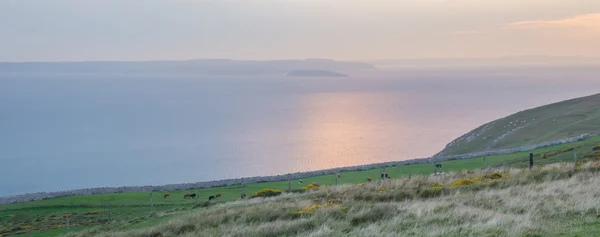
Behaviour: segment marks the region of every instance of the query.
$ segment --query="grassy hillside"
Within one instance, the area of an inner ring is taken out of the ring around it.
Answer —
[[[302,194],[285,194],[279,197],[233,202],[187,213],[154,226],[135,230],[118,231],[96,228],[68,235],[72,237],[94,236],[105,237],[189,236],[238,236],[242,237],[285,236],[486,236],[600,236],[600,189],[596,188],[600,183],[600,162],[590,162],[574,168],[573,164],[561,163],[529,170],[512,169],[482,170],[471,172],[458,172],[443,176],[432,176],[426,175],[384,182],[322,188]]]
[[[447,145],[448,146],[436,155],[451,155],[462,154],[481,151],[513,148],[572,137],[578,136],[587,133],[596,133],[600,132],[600,94],[590,96],[584,97],[547,105],[523,111],[509,116],[483,125],[458,138]]]
[[[197,190],[184,190],[169,192],[172,198],[162,199],[164,192],[157,192],[153,193],[154,212],[151,211],[149,193],[122,193],[82,196],[76,196],[29,202],[16,204],[0,205],[0,235],[17,234],[23,235],[28,227],[32,228],[31,236],[56,236],[66,233],[64,213],[73,213],[70,217],[71,232],[92,228],[99,228],[112,231],[121,231],[144,228],[150,226],[154,226],[174,218],[192,213],[205,212],[208,208],[227,207],[229,202],[239,200],[241,189],[240,185],[229,186],[198,190],[200,200],[183,199],[183,193],[195,193]],[[600,160],[600,153],[595,152],[594,147],[600,144],[600,135],[579,142],[534,150],[536,157],[536,165],[541,165],[573,160],[572,148],[576,148],[580,160]],[[485,159],[489,168],[520,168],[528,166],[528,152],[491,156]],[[422,175],[432,174],[433,164],[417,164],[413,165],[391,167],[387,168],[387,173],[395,180]],[[442,162],[442,172],[483,169],[483,157]],[[364,183],[365,179],[369,177],[376,181],[381,173],[381,169],[352,172],[341,173],[340,184],[357,184]],[[316,182],[322,185],[333,186],[335,182],[335,176],[331,175],[304,178],[304,184],[299,184],[295,179],[292,183],[292,189],[298,190],[312,182]],[[265,188],[287,190],[287,182],[272,182],[247,185],[244,190],[249,196],[253,193]],[[207,202],[208,196],[221,193],[223,197],[215,201]],[[110,207],[112,220],[108,222],[108,212],[107,203]]]

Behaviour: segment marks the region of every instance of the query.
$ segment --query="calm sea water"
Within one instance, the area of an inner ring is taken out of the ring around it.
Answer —
[[[486,72],[405,73],[387,71],[334,79],[271,77],[211,77],[164,75],[82,75],[0,74],[0,195],[106,186],[161,184],[204,181],[247,176],[268,175],[430,156],[443,148],[449,141],[486,122],[531,107],[598,92],[600,83],[589,75],[552,73],[545,75],[522,73],[515,75]]]

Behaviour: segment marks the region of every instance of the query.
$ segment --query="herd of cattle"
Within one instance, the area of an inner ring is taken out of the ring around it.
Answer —
[[[183,198],[186,199],[188,198],[195,199],[197,198],[197,194],[193,193],[192,194],[188,193],[186,193]],[[222,197],[222,195],[221,194],[217,194],[213,196],[211,196],[210,195],[209,200],[214,200],[214,199]],[[164,194],[163,199],[171,198],[169,197],[172,196],[168,193],[165,193],[167,194]]]
[[[195,199],[197,198],[197,194],[193,193],[186,193],[183,198],[186,199],[188,198]],[[382,172],[381,174],[381,178],[387,180],[391,179],[391,178],[386,172]],[[213,196],[209,196],[209,200],[214,200],[223,196],[221,194],[217,194]],[[172,196],[168,193],[165,193],[167,194],[164,194],[163,199],[171,198],[169,197]],[[246,198],[246,194],[245,193],[241,195],[241,199],[245,199]],[[366,179],[366,182],[371,182],[372,180],[370,177]],[[297,181],[301,184],[304,182],[301,179]],[[340,178],[340,173],[336,173],[337,177]]]

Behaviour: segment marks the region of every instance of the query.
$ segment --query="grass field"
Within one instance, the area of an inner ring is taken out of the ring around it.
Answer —
[[[69,237],[95,236],[100,237],[215,236],[253,237],[298,236],[464,236],[600,236],[600,189],[595,188],[600,185],[600,161],[594,161],[575,165],[571,163],[556,163],[531,169],[495,169],[455,172],[440,176],[421,175],[408,178],[364,184],[347,184],[336,187],[330,186],[300,194],[286,194],[276,197],[230,202],[200,210],[187,212],[178,217],[144,228],[132,230],[118,230],[102,228],[93,228],[69,235]]]
[[[23,236],[27,228],[31,229],[31,236],[58,236],[66,233],[64,213],[73,213],[69,218],[71,233],[92,227],[105,228],[112,231],[122,231],[132,229],[137,229],[156,225],[177,216],[229,202],[240,199],[241,185],[230,186],[202,189],[198,189],[199,200],[183,199],[184,193],[195,193],[196,190],[190,190],[170,191],[171,196],[168,200],[161,198],[165,192],[153,192],[153,213],[150,206],[149,193],[121,193],[81,196],[75,196],[5,205],[0,205],[0,235],[7,236],[11,234]],[[600,143],[600,135],[575,143],[539,149],[532,151],[536,156],[536,166],[553,163],[573,160],[573,152],[570,148],[576,148],[580,160],[589,155],[585,160],[594,160],[600,157],[593,148]],[[528,152],[486,157],[488,167],[523,168],[528,166]],[[433,164],[417,164],[405,166],[389,167],[385,170],[393,179],[397,179],[426,174],[431,174],[433,170]],[[483,168],[483,157],[468,159],[439,162],[443,165],[441,172],[447,172],[467,170],[477,170]],[[379,180],[380,169],[364,171],[342,172],[339,184],[357,184],[364,183],[366,178],[371,177],[374,181]],[[305,184],[299,184],[295,179],[291,184],[291,189],[298,190],[312,182],[324,185],[331,186],[335,184],[335,175],[330,175],[303,178]],[[253,192],[268,188],[287,190],[288,182],[271,182],[265,183],[249,184],[244,187],[249,198]],[[222,198],[208,203],[208,197],[216,194],[221,194]],[[108,205],[110,205],[111,221],[108,221]]]

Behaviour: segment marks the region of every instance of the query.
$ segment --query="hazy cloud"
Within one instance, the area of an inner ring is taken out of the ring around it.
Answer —
[[[508,0],[494,1],[472,0],[212,0],[16,0],[0,0],[0,61],[70,61],[93,60],[148,60],[204,58],[267,59],[309,58],[313,57],[351,60],[418,57],[484,57],[529,54],[600,56],[600,49],[597,42],[600,37],[600,1],[586,0]]]
[[[509,29],[532,30],[563,31],[569,31],[589,36],[592,35],[600,35],[600,12],[595,14],[585,14],[567,18],[554,20],[545,20],[525,21],[510,23],[504,26]]]

